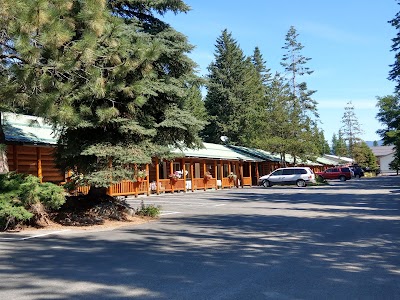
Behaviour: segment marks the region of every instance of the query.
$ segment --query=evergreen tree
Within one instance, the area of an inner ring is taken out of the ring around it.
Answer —
[[[386,128],[378,130],[377,132],[382,138],[384,145],[393,145],[395,148],[395,152],[394,157],[393,166],[396,166],[397,162],[400,161],[400,98],[398,92],[394,95],[389,95],[382,97],[377,97],[378,101],[377,106],[379,109],[377,116],[378,121],[382,123]]]
[[[208,116],[202,96],[200,88],[196,85],[191,86],[193,87],[189,87],[189,90],[186,98],[184,104],[184,108],[192,113],[194,117],[195,117],[199,120],[206,122],[207,122]]]
[[[345,108],[344,114],[342,118],[342,122],[343,126],[341,128],[344,140],[347,142],[348,152],[351,158],[353,158],[354,153],[354,148],[355,144],[361,141],[360,134],[361,136],[362,132],[361,126],[356,115],[354,111],[354,107],[350,100]]]
[[[394,95],[389,95],[382,97],[377,97],[378,101],[377,106],[379,110],[376,116],[379,122],[383,124],[386,127],[377,131],[377,132],[381,137],[385,145],[396,144],[399,139],[400,141],[400,98],[398,94]]]
[[[336,135],[334,133],[332,140],[332,150],[333,154],[340,157],[344,157],[348,156],[348,149],[345,141],[343,137],[343,134],[341,130],[339,130],[337,138],[336,139]]]
[[[259,134],[262,138],[257,141],[257,147],[280,155],[281,165],[285,166],[286,162],[285,158],[291,148],[290,142],[292,139],[291,120],[290,116],[292,101],[290,93],[290,87],[284,79],[279,73],[276,73],[271,82],[270,88],[267,94],[266,101],[263,107],[264,113],[260,115],[261,125],[258,130]]]
[[[331,141],[332,145],[331,152],[333,155],[336,155],[336,149],[338,141],[338,139],[335,133],[333,133]]]
[[[395,29],[397,33],[396,32],[396,37],[392,39],[392,49],[391,49],[395,54],[395,62],[391,65],[392,69],[390,70],[388,79],[392,80],[392,81],[396,82],[396,93],[400,93],[400,12],[397,12],[394,19],[390,20],[389,22]]]
[[[371,149],[367,144],[365,141],[358,141],[353,147],[353,153],[354,159],[358,165],[362,166],[363,167],[367,167],[371,170],[377,170],[378,166],[377,165],[376,158]]]
[[[315,124],[314,126],[313,134],[315,138],[316,136],[317,142],[318,154],[321,155],[325,154],[329,154],[331,152],[330,149],[328,141],[326,140],[324,135],[324,131],[319,129]]]
[[[295,100],[300,106],[304,114],[310,113],[313,115],[317,116],[317,107],[316,109],[317,102],[310,97],[317,91],[312,90],[308,90],[306,82],[302,81],[302,77],[306,75],[310,75],[314,72],[306,65],[312,59],[305,57],[300,53],[304,47],[298,40],[298,34],[295,28],[291,26],[285,38],[285,45],[281,48],[287,51],[283,56],[281,63],[287,75],[291,92]]]
[[[268,87],[272,79],[271,70],[266,67],[266,61],[264,60],[260,50],[257,46],[254,50],[252,58],[252,62],[256,69],[260,77],[261,82],[262,82],[265,87]]]
[[[254,137],[254,125],[253,121],[259,114],[259,107],[258,103],[263,96],[263,88],[258,76],[257,71],[250,59],[245,57],[237,42],[233,39],[231,34],[225,29],[216,41],[215,60],[209,65],[208,86],[208,92],[206,97],[205,104],[209,117],[209,124],[204,128],[203,135],[206,142],[220,143],[220,136],[228,136],[232,143],[243,144],[249,144]]]
[[[0,99],[16,99],[16,106],[52,120],[58,127],[60,134],[57,158],[61,167],[85,174],[89,185],[100,187],[105,187],[114,182],[133,177],[136,164],[150,163],[152,155],[161,157],[169,155],[168,146],[181,145],[195,146],[201,143],[197,135],[203,124],[184,108],[186,99],[191,92],[189,88],[197,79],[194,74],[195,63],[186,56],[192,49],[185,36],[176,31],[157,17],[169,11],[176,13],[188,11],[188,7],[181,1],[166,1],[93,0],[79,1],[52,0],[20,1],[0,0],[1,12],[0,25],[3,30],[0,39],[1,79]]]
[[[308,89],[306,82],[302,81],[303,76],[313,74],[307,64],[310,59],[303,56],[301,52],[304,47],[298,40],[298,34],[295,28],[291,26],[285,38],[285,44],[282,48],[287,51],[283,56],[281,64],[286,72],[292,100],[290,111],[292,123],[291,122],[292,139],[287,142],[291,145],[290,154],[293,156],[296,164],[296,156],[304,159],[311,158],[317,154],[317,141],[312,134],[312,129],[316,123],[315,119],[318,115],[316,106],[317,102],[310,97],[316,92]]]

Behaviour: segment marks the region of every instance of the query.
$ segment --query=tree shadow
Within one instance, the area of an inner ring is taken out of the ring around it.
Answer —
[[[157,222],[105,232],[90,232],[14,242],[2,243],[0,266],[1,270],[0,295],[17,295],[21,298],[34,299],[235,299],[395,299],[400,293],[399,279],[400,265],[398,254],[400,242],[399,232],[400,228],[399,199],[395,193],[354,195],[350,193],[336,195],[328,188],[317,192],[317,197],[311,197],[306,193],[294,197],[282,192],[271,194],[259,193],[255,190],[236,191],[229,202],[233,205],[223,211],[211,209],[207,214],[177,216],[163,219]],[[228,200],[216,194],[211,195],[213,200]],[[245,206],[234,206],[253,202],[252,210]]]

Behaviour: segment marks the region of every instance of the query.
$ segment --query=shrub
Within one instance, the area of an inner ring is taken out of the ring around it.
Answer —
[[[0,229],[6,230],[9,227],[13,227],[20,222],[28,221],[29,219],[33,217],[33,214],[27,211],[24,207],[16,205],[13,204],[13,203],[2,198],[0,198]]]
[[[315,177],[316,185],[323,185],[328,184],[327,180],[322,177],[323,176],[316,175]]]
[[[34,222],[34,225],[44,225],[49,223],[49,218],[47,214],[48,210],[57,209],[65,202],[65,193],[63,188],[51,183],[40,183],[39,178],[31,175],[19,174],[13,172],[0,175],[0,227],[4,230],[11,226],[16,226],[18,223],[30,220]]]
[[[136,214],[142,216],[148,216],[154,218],[158,217],[160,214],[161,210],[161,206],[156,206],[152,204],[148,205],[145,205],[143,200],[142,199],[141,206],[136,210]]]

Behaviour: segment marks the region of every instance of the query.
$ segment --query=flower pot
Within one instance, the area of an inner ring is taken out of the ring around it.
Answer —
[[[208,181],[212,179],[212,175],[207,175],[203,178],[207,181]]]

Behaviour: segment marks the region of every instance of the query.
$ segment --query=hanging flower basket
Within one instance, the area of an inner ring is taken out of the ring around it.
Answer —
[[[140,183],[143,182],[148,175],[146,170],[138,170],[136,176],[136,181]]]
[[[236,181],[237,177],[237,175],[232,172],[228,175],[229,181],[233,182],[231,181]]]
[[[206,172],[204,176],[204,178],[207,182],[208,181],[212,179],[212,176],[210,172]]]
[[[179,172],[178,171],[174,171],[176,172],[170,174],[169,177],[171,181],[173,184],[177,182],[180,177],[181,177]]]

